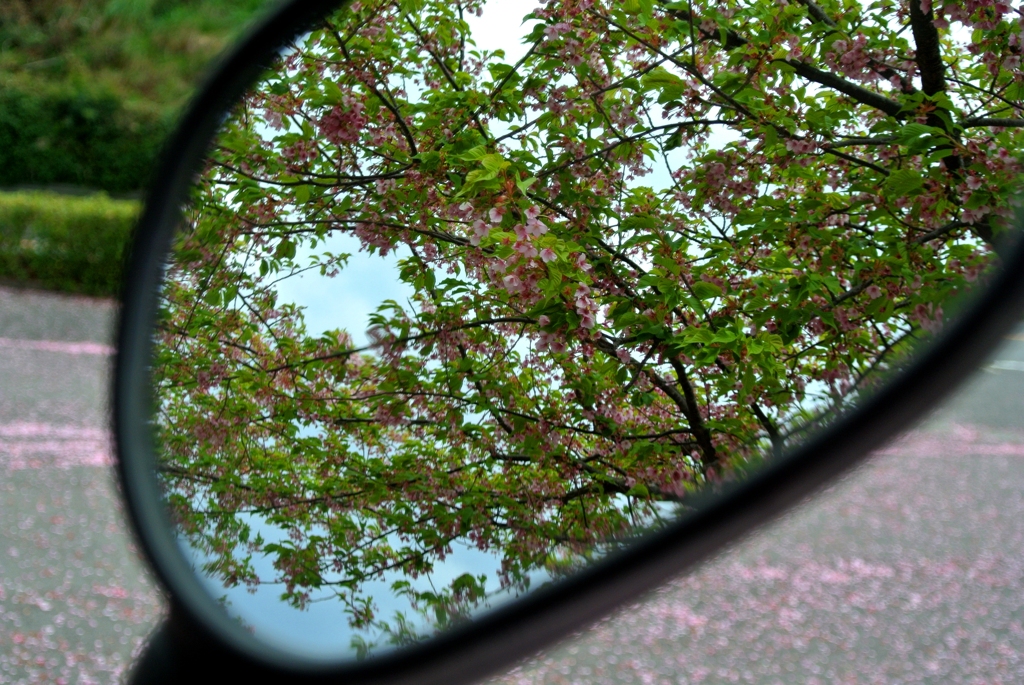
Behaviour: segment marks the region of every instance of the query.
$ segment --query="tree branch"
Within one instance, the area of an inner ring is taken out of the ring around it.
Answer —
[[[835,22],[817,5],[811,0],[797,0],[808,9],[808,13],[817,21],[826,24],[827,26],[834,27],[836,26]]]
[[[901,104],[882,95],[869,90],[840,77],[797,60],[788,59],[786,60],[774,60],[787,64],[795,70],[797,74],[806,79],[840,92],[861,103],[879,110],[890,116],[899,119],[904,118]]]
[[[801,77],[841,92],[863,104],[876,108],[893,117],[901,118],[902,107],[899,103],[844,79],[797,60],[772,60],[783,62],[791,66]],[[717,39],[727,51],[747,45],[747,40],[734,31],[723,27],[722,35],[699,31],[703,39]],[[671,15],[695,25],[699,23],[699,19],[691,12],[677,10],[669,11]],[[800,0],[814,17],[817,10],[824,19],[820,19],[831,25],[831,20],[810,0]],[[724,43],[720,38],[724,34]]]
[[[970,127],[1024,127],[1024,119],[1010,118],[972,117],[961,122],[965,128]]]
[[[934,17],[931,10],[926,14],[922,12],[920,0],[909,0],[910,10],[911,26],[916,46],[916,52],[915,59],[921,76],[922,88],[925,94],[931,96],[946,90],[945,73],[945,66],[941,57],[939,33],[933,22]]]
[[[702,451],[702,462],[707,466],[712,466],[717,460],[716,451],[711,439],[711,434],[706,427],[700,414],[695,394],[692,386],[688,379],[685,369],[681,361],[676,356],[670,356],[668,360],[676,373],[683,395],[686,399],[684,412],[690,425],[691,431]]]

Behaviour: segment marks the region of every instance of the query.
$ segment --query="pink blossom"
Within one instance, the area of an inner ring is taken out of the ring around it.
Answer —
[[[914,318],[917,319],[923,329],[932,333],[937,333],[943,328],[943,311],[941,306],[933,305],[918,304],[914,310]]]
[[[368,124],[368,119],[364,113],[365,106],[352,95],[346,94],[343,99],[344,107],[335,106],[317,122],[322,136],[335,145],[353,144],[358,138],[359,132]]]
[[[515,245],[514,249],[528,259],[538,256],[538,250],[533,244],[527,241],[518,241]]]
[[[525,229],[528,235],[538,237],[548,232],[547,226],[543,223],[535,219],[528,219]]]
[[[816,145],[813,141],[804,139],[791,139],[786,141],[786,146],[787,150],[800,154],[804,154],[812,152],[816,149]]]
[[[507,211],[505,207],[494,207],[489,210],[489,215],[490,221],[494,224],[500,224],[504,215]]]
[[[989,211],[988,206],[975,209],[964,209],[961,214],[961,217],[964,222],[968,224],[974,224],[981,220]]]
[[[543,262],[548,263],[556,260],[557,256],[555,252],[550,248],[545,248],[540,251],[540,257]]]
[[[557,338],[554,334],[546,332],[542,332],[539,337],[537,344],[537,349],[540,351],[550,350],[553,352],[559,353],[564,352],[565,348],[564,342]]]
[[[834,311],[834,316],[842,331],[847,331],[852,330],[854,326],[849,319],[849,312],[845,308],[837,307]]]
[[[523,287],[521,279],[517,275],[511,274],[503,277],[502,281],[505,288],[510,294],[515,294],[521,292]]]
[[[525,215],[528,221],[536,220],[540,213],[538,206],[533,205],[525,210]]]
[[[588,312],[581,316],[581,326],[585,328],[590,329],[594,328],[596,324],[596,318],[593,314]]]
[[[880,287],[874,284],[872,284],[865,289],[865,293],[873,300],[876,299],[882,295],[882,291]]]
[[[546,327],[550,324],[550,318],[546,315],[541,315],[538,319],[539,326]]]
[[[565,22],[559,22],[548,26],[544,30],[544,34],[550,39],[556,39],[561,35],[571,30],[571,26]]]
[[[473,224],[473,233],[470,237],[470,243],[474,246],[478,246],[483,238],[487,236],[490,229],[482,220],[476,220]]]
[[[631,359],[630,355],[625,349],[620,347],[616,351],[616,355],[620,362],[624,364],[628,363]]]

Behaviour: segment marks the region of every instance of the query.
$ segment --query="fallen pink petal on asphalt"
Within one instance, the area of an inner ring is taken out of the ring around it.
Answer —
[[[4,338],[0,337],[0,350],[7,349],[27,350],[51,352],[74,355],[111,355],[116,351],[112,346],[94,342],[70,342],[46,340],[27,340]]]
[[[113,465],[111,442],[108,430],[92,427],[77,427],[25,422],[16,422],[7,424],[0,424],[0,467],[12,470],[31,468],[53,468],[64,469],[79,466],[105,467]]]

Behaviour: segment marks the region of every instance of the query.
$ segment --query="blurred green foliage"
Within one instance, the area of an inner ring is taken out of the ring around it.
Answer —
[[[136,194],[145,188],[161,146],[178,113],[215,57],[275,0],[0,0],[0,187],[69,185],[114,194]],[[79,198],[50,192],[0,192],[0,280],[64,291],[109,296],[118,294],[122,260],[138,210],[138,202],[114,200],[104,193]]]
[[[81,90],[68,92],[54,88],[32,92],[4,87],[0,92],[0,186],[69,184],[97,188],[116,193],[137,191],[148,177],[163,139],[170,127],[170,116],[139,115],[127,109],[113,95],[93,94]]]
[[[139,201],[113,199],[104,194],[85,196],[70,196],[41,191],[20,191],[16,192],[0,192],[0,281],[13,282],[53,290],[103,296],[115,296],[119,293],[123,261],[131,233],[140,209]]]
[[[176,115],[215,56],[272,2],[261,0],[0,0],[0,186],[70,184],[123,193],[144,188],[161,143]]]

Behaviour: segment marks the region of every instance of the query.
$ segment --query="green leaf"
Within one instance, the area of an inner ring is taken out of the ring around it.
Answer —
[[[737,334],[733,331],[729,329],[722,329],[715,333],[712,341],[718,343],[729,343],[735,341],[737,338]]]
[[[294,258],[296,251],[296,246],[294,242],[286,238],[279,243],[274,255],[279,259],[289,259]]]
[[[699,299],[703,300],[712,299],[721,295],[722,295],[722,289],[718,286],[712,283],[704,281],[696,281],[691,287],[693,294]]]
[[[681,78],[673,74],[663,67],[658,67],[642,77],[641,82],[647,90],[657,90],[661,92],[661,96],[658,102],[667,102],[676,99],[681,96],[685,89],[685,85]]]
[[[695,328],[691,327],[686,329],[685,329],[681,336],[685,342],[692,343],[698,343],[707,344],[713,342],[714,338],[714,334],[710,329],[702,328]]]
[[[430,151],[416,154],[413,159],[417,160],[422,168],[427,171],[433,171],[439,166],[441,157],[440,153],[435,151]]]
[[[964,205],[965,208],[970,209],[977,209],[981,207],[988,206],[992,203],[992,198],[989,192],[979,190],[972,193]]]
[[[923,185],[923,180],[919,172],[907,169],[902,169],[894,172],[887,178],[883,185],[886,195],[893,197],[913,195],[918,194]]]
[[[466,177],[466,184],[467,186],[471,184],[495,179],[499,171],[475,170],[468,173]]]
[[[643,229],[653,229],[659,227],[659,221],[653,217],[646,215],[631,215],[621,222],[620,227],[627,230],[640,228]]]
[[[517,180],[516,184],[520,191],[524,194],[526,194],[531,186],[537,182],[537,177],[530,177],[522,180]]]
[[[488,154],[485,146],[481,145],[470,149],[464,153],[456,156],[456,159],[469,162],[477,161]]]
[[[646,498],[650,496],[648,488],[644,485],[638,483],[631,488],[626,494],[628,496],[632,496]]]
[[[492,154],[494,153],[481,156],[479,161],[485,170],[496,174],[510,165],[510,162],[506,160],[499,154]]]

